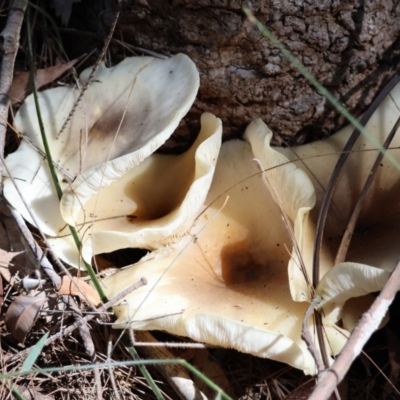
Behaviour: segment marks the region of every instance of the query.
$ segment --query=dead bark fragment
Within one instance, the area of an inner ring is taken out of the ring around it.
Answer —
[[[0,56],[1,60],[0,71],[0,154],[3,156],[8,115],[9,103],[9,92],[11,87],[14,68],[14,64],[19,44],[20,31],[25,11],[27,4],[27,0],[15,0],[10,8],[6,26],[0,35]],[[0,180],[3,173],[3,168],[0,163]],[[0,190],[2,193],[2,187],[0,183]]]

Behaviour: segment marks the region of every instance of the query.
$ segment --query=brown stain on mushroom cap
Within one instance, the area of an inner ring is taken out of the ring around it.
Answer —
[[[251,244],[246,240],[234,243],[223,247],[220,254],[221,258],[221,267],[222,279],[227,287],[237,284],[243,284],[261,279],[266,276],[266,273],[268,269],[268,265],[264,264],[256,259],[255,254],[252,253]]]

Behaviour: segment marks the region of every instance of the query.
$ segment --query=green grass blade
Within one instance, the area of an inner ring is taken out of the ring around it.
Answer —
[[[141,364],[138,364],[138,367],[143,376],[152,390],[154,395],[156,396],[157,400],[165,400],[165,399],[157,385],[148,371],[145,365]],[[135,361],[140,361],[140,358],[136,350],[133,346],[129,346],[128,350],[132,357]]]
[[[138,367],[147,365],[178,364],[182,365],[212,388],[222,398],[226,400],[233,400],[230,396],[225,393],[222,389],[194,367],[186,361],[181,359],[158,360],[153,360],[148,360],[119,361],[99,363],[95,365],[98,369],[105,368],[110,368],[134,366]],[[0,380],[6,380],[10,378],[32,374],[43,373],[79,371],[90,370],[95,366],[93,365],[82,364],[84,365],[69,365],[65,366],[35,369],[28,371],[17,371],[4,374],[0,373]],[[135,348],[132,357],[136,353]]]
[[[32,367],[36,361],[39,355],[42,350],[49,335],[49,332],[46,332],[42,337],[36,344],[28,355],[23,364],[21,370],[24,371],[29,371]]]
[[[62,190],[60,185],[58,179],[54,166],[53,161],[47,140],[44,127],[42,116],[40,111],[40,107],[38,99],[38,94],[36,84],[34,62],[34,57],[33,53],[31,32],[30,15],[30,6],[28,6],[27,11],[27,19],[26,17],[28,43],[29,57],[30,77],[33,90],[34,99],[38,121],[39,126],[45,152],[47,158],[52,179],[59,199],[62,197]]]
[[[49,21],[52,26],[54,30],[55,36],[54,40],[58,47],[61,54],[65,54],[65,50],[64,50],[60,33],[59,29],[53,18],[41,7],[40,7],[32,2],[29,2],[29,6],[36,10],[40,13]]]
[[[217,393],[216,398],[216,399],[224,398],[222,399],[229,400],[234,400],[227,394],[217,385],[201,372],[198,370],[193,366],[186,361],[182,359],[181,364],[182,364],[192,373],[198,377]]]
[[[38,121],[39,126],[44,149],[53,183],[59,200],[61,199],[63,194],[54,165],[50,149],[48,143],[40,110],[40,106],[38,98],[38,95],[35,78],[34,60],[32,44],[30,18],[30,9],[28,6],[27,11],[27,16],[26,20],[27,24],[27,31],[29,55],[30,73],[34,99]],[[92,266],[83,260],[84,264],[89,275],[102,301],[106,303],[107,298],[100,282],[97,277],[95,272]],[[80,253],[82,245],[77,232],[75,228],[69,225],[70,232]]]
[[[16,385],[7,381],[9,380],[5,380],[5,384],[13,394],[18,400],[26,400],[26,399],[18,390],[15,386]]]

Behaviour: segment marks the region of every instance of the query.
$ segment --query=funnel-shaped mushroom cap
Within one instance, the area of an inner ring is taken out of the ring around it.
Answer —
[[[144,248],[153,250],[172,243],[189,230],[194,221],[196,210],[201,208],[211,184],[221,143],[222,131],[222,121],[207,112],[201,119],[201,130],[195,142],[188,151],[180,155],[170,155],[154,154],[94,196],[83,206],[78,216],[76,226],[82,229],[83,246],[82,255],[88,261],[96,254],[109,252],[128,247]],[[62,203],[62,211],[64,216],[72,210]],[[65,246],[66,241],[59,241],[60,246]]]
[[[288,285],[287,267],[293,242],[281,216],[281,209],[274,199],[285,199],[280,206],[295,223],[304,223],[307,211],[314,205],[314,190],[307,176],[291,164],[260,174],[260,167],[267,169],[286,162],[286,158],[270,148],[269,143],[271,134],[257,128],[261,121],[256,121],[247,136],[248,143],[240,141],[229,141],[222,146],[212,185],[206,201],[208,205],[199,216],[189,234],[174,244],[154,252],[133,266],[105,279],[104,284],[107,295],[111,298],[144,275],[149,281],[148,285],[134,292],[116,309],[118,327],[130,322],[135,329],[161,329],[199,341],[236,349],[244,352],[285,362],[309,373],[314,372],[314,362],[300,338],[302,320],[308,304],[293,302]],[[253,148],[259,148],[258,162],[254,160]]]
[[[311,275],[304,265],[303,255],[309,253],[310,245],[313,245],[312,240],[314,233],[313,226],[308,225],[308,215],[315,203],[315,192],[310,186],[310,180],[304,172],[277,152],[271,149],[267,152],[264,150],[267,145],[269,149],[269,142],[273,132],[259,119],[250,124],[246,131],[245,136],[250,142],[254,154],[260,162],[264,170],[271,163],[270,159],[273,158],[276,168],[270,170],[266,176],[269,177],[266,182],[275,201],[285,213],[281,212],[281,215],[286,215],[291,220],[295,222],[292,237],[292,243],[295,243],[289,263],[289,285],[292,297],[296,301],[311,301]],[[272,187],[270,182],[274,176],[274,184]],[[288,250],[292,247],[288,245]]]
[[[400,218],[398,197],[400,188],[400,172],[388,159],[384,158],[376,174],[356,227],[346,260],[371,265],[391,271],[400,255],[398,244],[400,240]],[[326,224],[324,239],[325,244],[322,265],[333,265],[335,256],[352,211],[358,199],[365,181],[378,154],[377,150],[364,135],[360,135],[346,163],[333,197]],[[297,166],[306,172],[312,181],[316,191],[317,206],[310,215],[310,224],[315,224],[320,205],[333,170],[341,151],[355,128],[348,126],[327,139],[288,149],[277,148],[276,150],[295,162]],[[382,145],[400,115],[400,85],[397,85],[385,99],[375,112],[366,126],[369,133]],[[400,163],[400,134],[397,133],[390,146],[390,154]],[[311,257],[314,235],[312,231],[308,237],[310,242],[308,254],[303,253],[306,265],[311,268]]]
[[[68,223],[73,224],[82,207],[93,195],[119,178],[155,151],[173,132],[194,101],[199,85],[199,75],[193,62],[185,55],[179,54],[166,60],[161,60],[150,57],[138,57],[128,58],[110,69],[101,64],[65,130],[59,135],[60,130],[80,92],[79,88],[68,86],[55,88],[39,93],[39,104],[49,145],[64,192],[63,201],[64,217]],[[33,96],[29,96],[17,114],[15,121],[16,129],[26,137],[16,152],[7,157],[7,164],[32,212],[40,223],[40,227],[47,235],[58,236],[64,230],[65,222],[59,210],[59,203],[47,165],[43,158],[43,148]],[[4,183],[5,196],[23,215],[28,221],[32,221],[11,181],[6,179]],[[83,83],[88,79],[90,70],[86,70],[80,75]]]
[[[188,151],[180,155],[170,155],[154,154],[145,159],[142,163],[134,167],[107,187],[102,189],[85,204],[78,215],[76,225],[83,245],[81,254],[88,263],[93,255],[130,247],[155,249],[175,241],[190,229],[194,221],[196,210],[200,209],[207,195],[213,176],[221,143],[222,131],[222,121],[207,112],[201,119],[201,130],[196,140]],[[81,265],[79,252],[65,224],[60,233],[60,237],[47,239],[57,255],[71,265],[77,266]],[[62,204],[62,213],[70,213],[71,209]],[[106,164],[106,168],[112,168],[113,164]]]

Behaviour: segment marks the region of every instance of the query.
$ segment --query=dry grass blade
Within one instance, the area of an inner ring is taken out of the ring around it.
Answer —
[[[362,209],[365,200],[374,178],[382,160],[384,157],[384,153],[380,152],[377,157],[375,162],[367,179],[349,221],[348,225],[344,234],[336,257],[335,264],[345,261],[346,256],[347,252],[351,239],[353,233],[357,222],[358,217]],[[389,148],[390,144],[394,137],[400,125],[400,117],[399,117],[393,127],[382,147],[386,150]]]
[[[321,206],[317,221],[314,245],[313,262],[313,274],[312,281],[314,289],[317,285],[320,277],[320,264],[319,264],[324,230],[331,201],[341,173],[353,147],[362,132],[356,128],[353,132],[348,141],[344,147],[329,181]],[[366,112],[365,112],[360,120],[360,125],[365,126],[370,118],[387,95],[400,80],[400,74],[396,74],[387,84],[375,99]],[[321,350],[321,354],[326,368],[329,368],[329,362],[326,353],[327,353],[323,333],[321,317],[319,313],[315,313],[318,340]]]
[[[324,370],[324,364],[322,361],[320,352],[317,348],[312,338],[308,328],[308,324],[310,317],[315,310],[315,308],[317,305],[317,299],[314,299],[311,303],[306,313],[303,321],[302,328],[301,338],[304,340],[308,347],[308,349],[312,355],[316,364],[318,372]]]
[[[355,129],[352,134],[347,143],[343,149],[332,174],[321,206],[316,228],[316,233],[314,249],[313,264],[313,286],[316,287],[319,281],[319,260],[322,243],[324,229],[329,209],[335,188],[342,170],[346,161],[349,156],[354,145],[361,133],[359,129]],[[370,118],[387,95],[400,80],[400,74],[396,74],[388,83],[375,99],[360,120],[360,125],[365,126]]]
[[[3,306],[5,298],[4,287],[3,282],[3,278],[4,277],[0,276],[0,309]]]
[[[112,387],[114,392],[115,400],[121,400],[117,386],[115,377],[114,370],[112,367],[109,367],[108,370]],[[111,354],[113,346],[112,343],[111,336],[108,341],[107,350],[107,361],[110,361],[111,359]]]
[[[78,330],[81,338],[84,345],[85,352],[89,357],[93,364],[93,370],[95,381],[97,399],[100,400],[102,399],[102,389],[100,374],[99,369],[95,366],[96,362],[96,355],[95,346],[93,341],[88,323],[84,322],[79,325]],[[79,322],[82,318],[82,313],[78,306],[72,297],[68,294],[63,296],[68,305],[74,312],[74,317],[76,322]],[[60,290],[64,289],[67,291],[73,289],[75,287],[69,279],[66,279],[64,286],[64,280],[62,286]],[[81,290],[83,290],[84,285],[81,285],[82,281],[80,279],[79,285]],[[95,292],[94,289],[89,287],[93,291]],[[75,295],[79,295],[78,291]],[[100,299],[98,296],[98,300],[100,303]],[[82,282],[87,286],[87,283]]]

